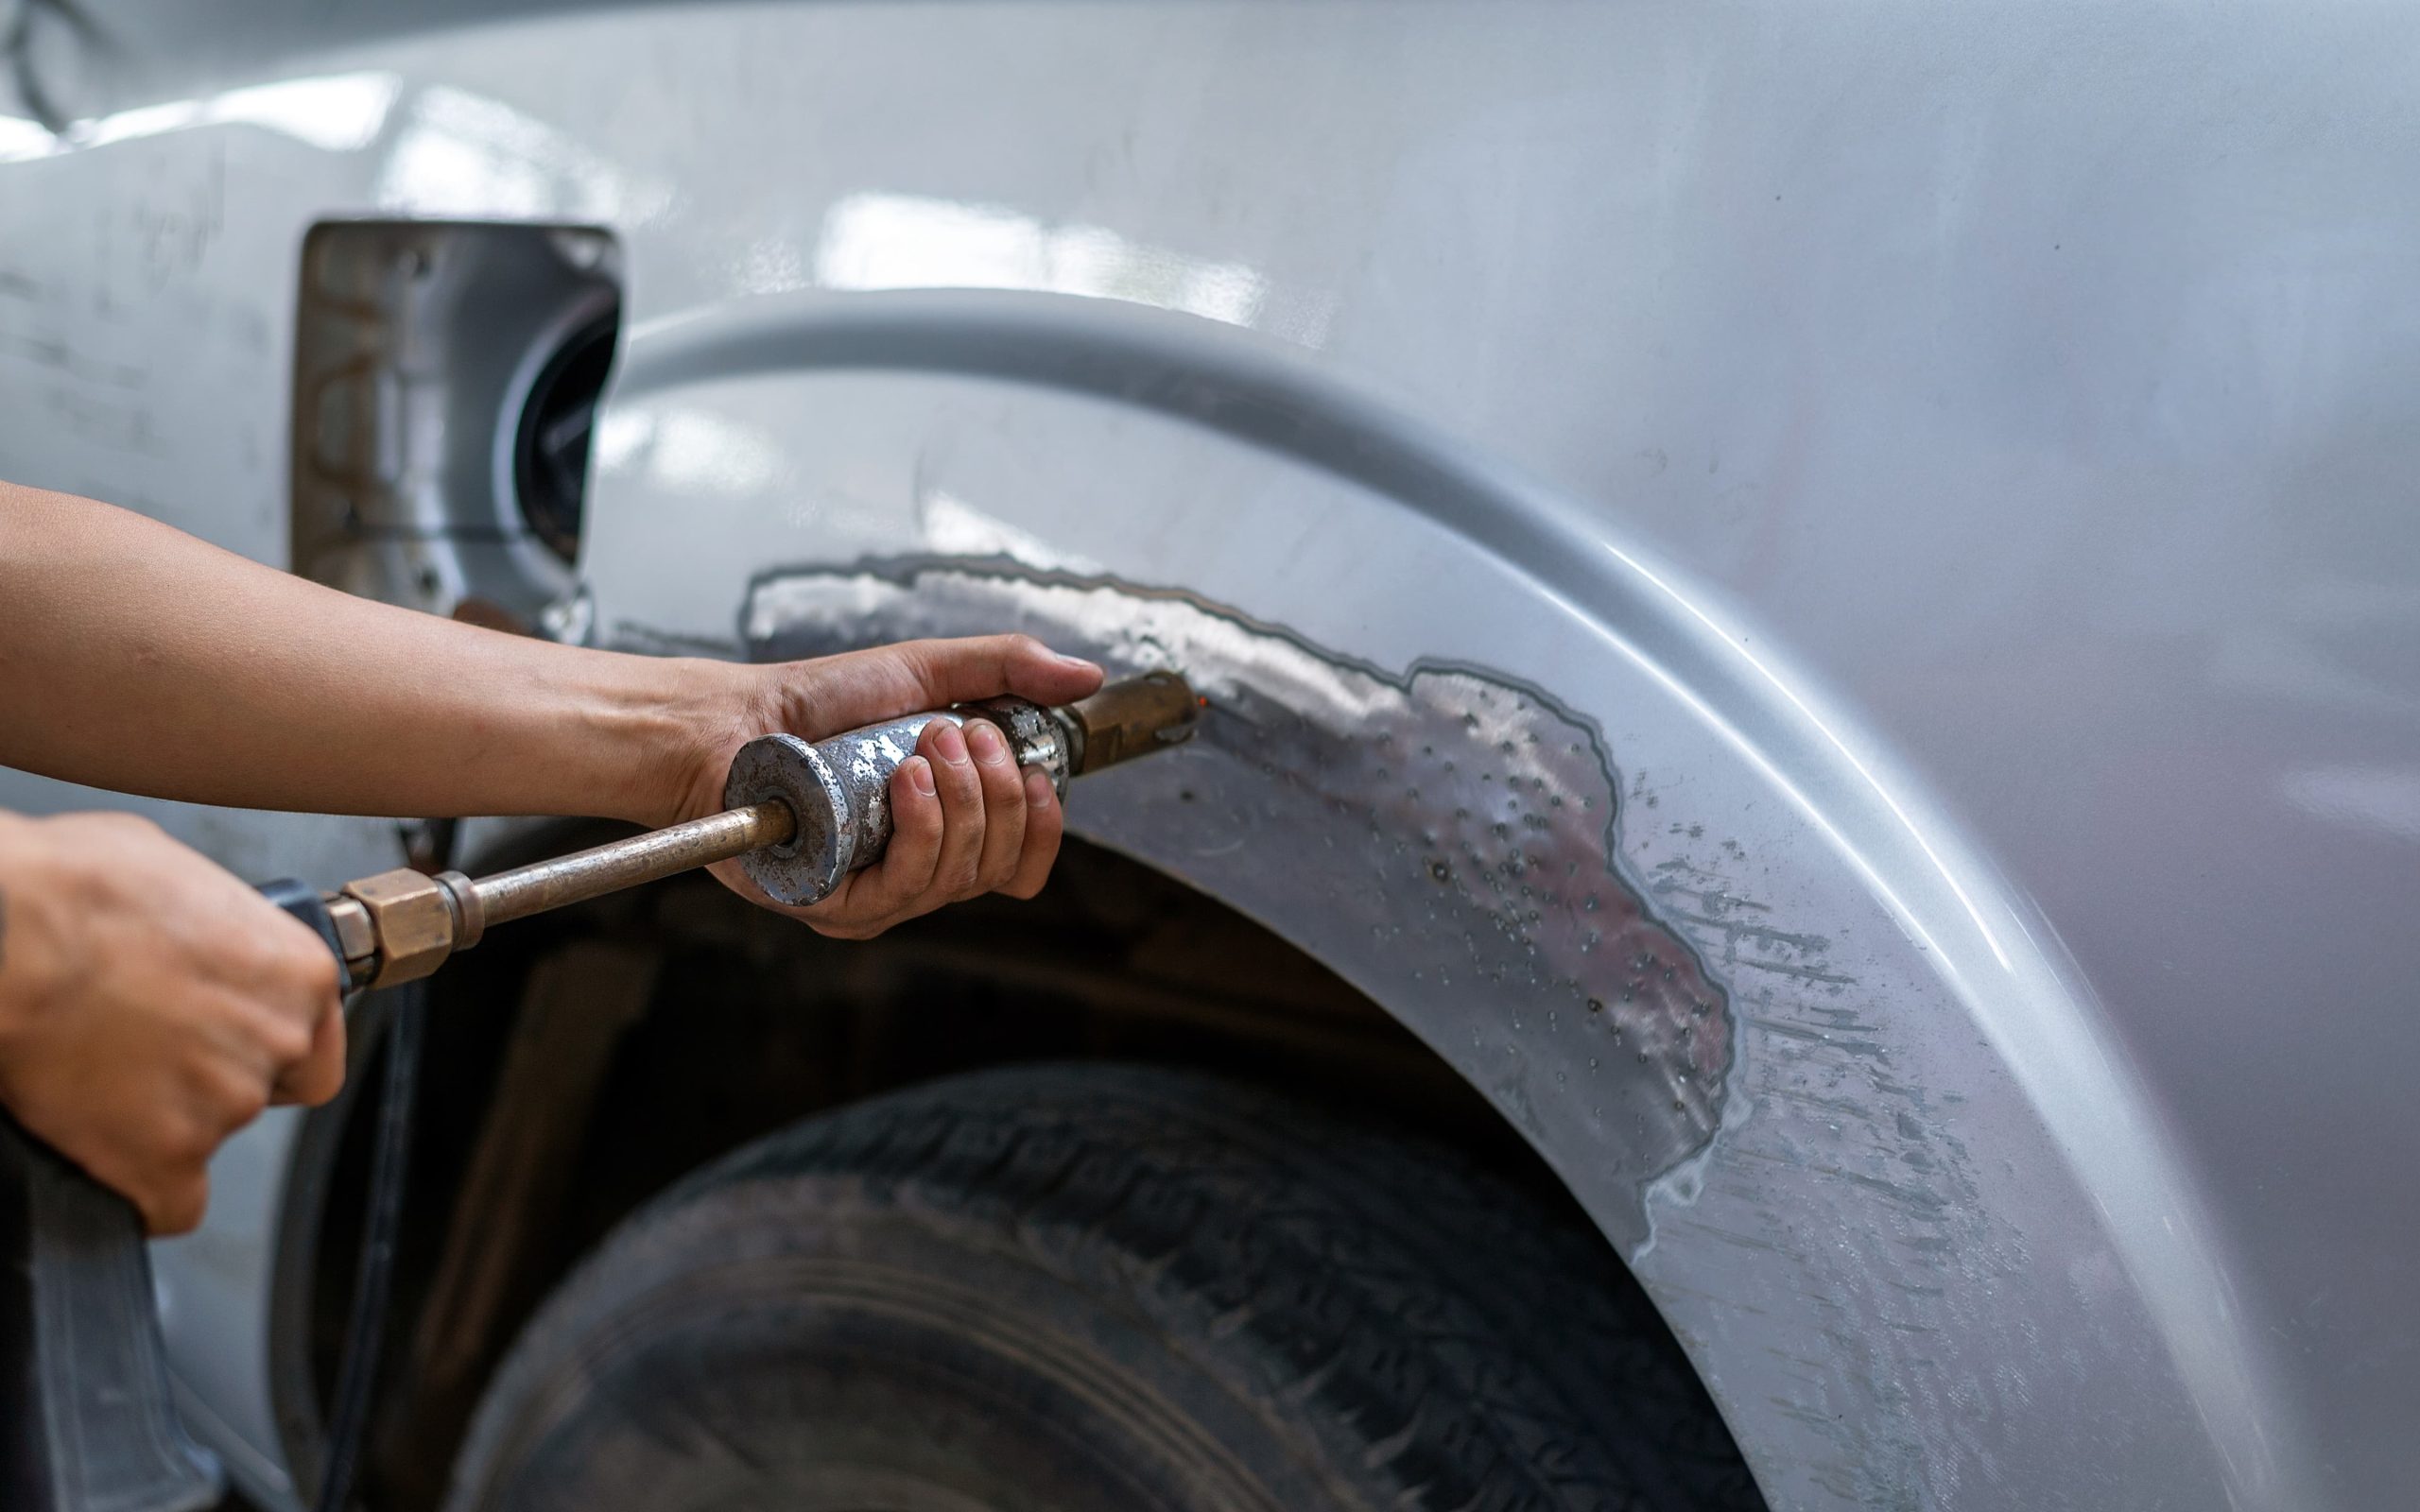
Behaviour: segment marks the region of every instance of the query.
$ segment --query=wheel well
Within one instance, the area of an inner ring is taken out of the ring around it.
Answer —
[[[1034,902],[983,899],[911,922],[870,942],[832,942],[693,876],[516,926],[456,963],[433,986],[407,1200],[368,1465],[370,1504],[388,1512],[434,1506],[478,1392],[525,1320],[570,1267],[633,1208],[712,1158],[808,1115],[956,1072],[1028,1060],[1114,1060],[1198,1068],[1288,1091],[1333,1111],[1409,1127],[1472,1155],[1502,1177],[1569,1205],[1561,1183],[1487,1101],[1388,1013],[1304,953],[1223,904],[1112,851],[1071,841],[1049,888]],[[320,1238],[302,1265],[310,1298],[272,1376],[318,1404],[327,1399],[340,1356],[367,1167],[366,1121],[355,1110],[334,1131],[324,1209],[307,1228]],[[317,1463],[316,1413],[285,1404],[289,1462],[305,1474]],[[534,854],[598,838],[595,830],[569,824],[515,843]]]

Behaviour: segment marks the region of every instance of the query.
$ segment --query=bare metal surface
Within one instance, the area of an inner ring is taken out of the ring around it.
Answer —
[[[756,654],[769,661],[954,630],[1011,616],[1134,679],[1112,684],[1113,741],[1171,753],[1135,779],[1113,821],[1121,843],[1251,883],[1258,914],[1316,942],[1321,958],[1381,1000],[1432,1004],[1484,1069],[1482,1086],[1532,1139],[1568,1119],[1596,1138],[1595,1183],[1624,1194],[1625,1211],[1598,1215],[1625,1246],[1647,1239],[1649,1188],[1702,1151],[1720,1124],[1736,1030],[1726,993],[1616,859],[1614,824],[1623,793],[1599,731],[1548,693],[1479,669],[1435,667],[1396,676],[1257,627],[1182,597],[938,564],[786,574],[759,584],[747,615]],[[1568,1066],[1542,1086],[1534,1072],[1551,1052]],[[1173,748],[1152,738],[1164,727],[1193,731]],[[1193,683],[1150,662],[1182,662]]]
[[[735,857],[761,847],[781,844],[791,834],[793,821],[788,807],[769,800],[475,880],[471,885],[490,927]]]

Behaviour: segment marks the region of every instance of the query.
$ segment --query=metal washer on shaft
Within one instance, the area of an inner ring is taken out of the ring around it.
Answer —
[[[854,860],[856,836],[845,790],[838,774],[813,746],[795,736],[778,732],[759,737],[742,747],[730,767],[722,800],[729,809],[772,800],[787,805],[795,818],[795,831],[787,842],[755,850],[748,856],[748,874],[775,902],[792,906],[810,904],[831,895]]]

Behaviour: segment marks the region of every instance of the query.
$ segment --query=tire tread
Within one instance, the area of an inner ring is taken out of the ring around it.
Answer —
[[[673,1244],[684,1211],[738,1187],[846,1177],[897,1210],[983,1228],[997,1245],[1093,1296],[1142,1311],[1172,1342],[1242,1384],[1266,1418],[1318,1439],[1321,1452],[1387,1512],[1746,1512],[1764,1504],[1694,1375],[1601,1237],[1452,1151],[1313,1111],[1272,1092],[1182,1071],[1089,1064],[1003,1068],[916,1088],[799,1124],[699,1172],[631,1218],[547,1306],[499,1373],[494,1398],[557,1354],[627,1256]],[[464,1465],[495,1452],[496,1413],[483,1411]]]

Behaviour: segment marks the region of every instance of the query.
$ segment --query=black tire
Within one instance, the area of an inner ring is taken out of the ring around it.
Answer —
[[[784,1130],[705,1171],[627,1221],[543,1309],[493,1382],[456,1470],[455,1512],[1130,1512],[1756,1508],[1763,1506],[1706,1397],[1604,1243],[1447,1152],[1319,1116],[1269,1093],[1183,1073],[1084,1065],[990,1071],[891,1095]]]

